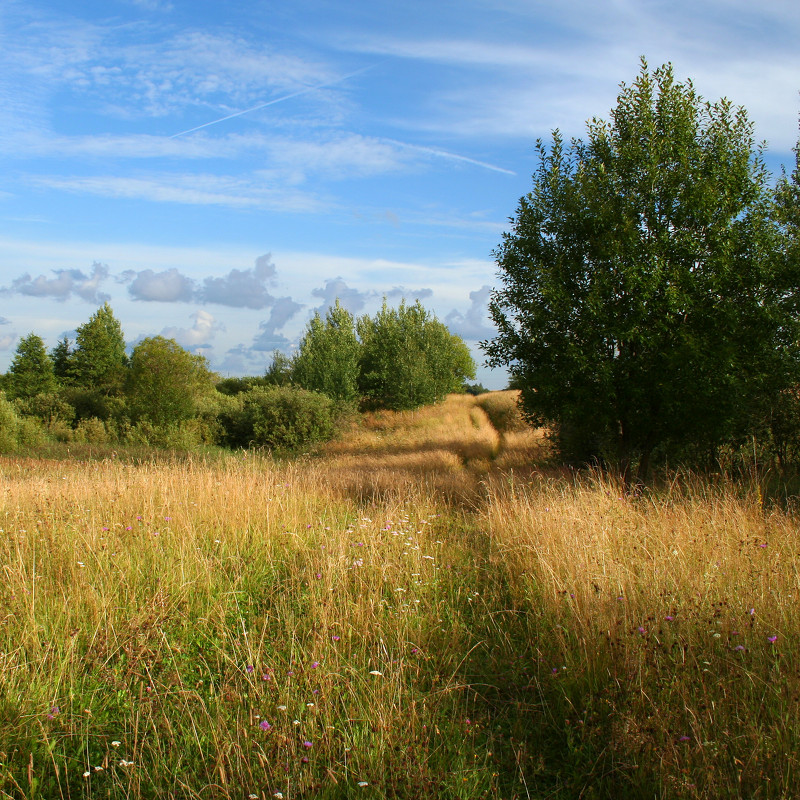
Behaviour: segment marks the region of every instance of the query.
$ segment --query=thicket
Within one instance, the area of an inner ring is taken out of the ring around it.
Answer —
[[[419,304],[390,309],[385,305],[375,317],[356,319],[337,302],[324,317],[317,313],[310,322],[294,359],[277,351],[265,375],[222,379],[211,371],[205,357],[190,353],[173,340],[158,336],[144,338],[128,353],[120,323],[107,303],[77,329],[74,343],[65,337],[48,353],[41,337],[33,332],[20,341],[7,374],[0,378],[0,452],[15,452],[53,443],[138,446],[190,450],[205,446],[240,448],[258,447],[283,452],[301,451],[333,436],[342,421],[360,408],[413,408],[443,399],[448,392],[462,389],[465,378],[474,377],[475,367],[465,344]]]

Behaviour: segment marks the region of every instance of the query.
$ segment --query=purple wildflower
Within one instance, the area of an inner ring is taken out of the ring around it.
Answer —
[[[775,635],[768,637],[768,641],[771,643],[775,643],[778,637],[776,636],[778,635]]]
[[[272,727],[270,723],[266,720],[262,720],[259,725],[260,729],[263,731],[269,731]]]

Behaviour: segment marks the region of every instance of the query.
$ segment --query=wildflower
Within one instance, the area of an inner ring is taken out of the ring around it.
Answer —
[[[768,641],[771,643],[775,643],[778,637],[776,636],[778,635],[775,635],[768,637]]]
[[[51,720],[55,718],[60,712],[59,706],[55,705],[53,706],[52,706],[50,711],[47,715],[47,718]]]
[[[255,793],[250,793],[248,796],[248,800],[258,800],[258,795],[254,794]]]
[[[321,662],[315,661],[311,663],[310,667],[311,669],[315,669],[319,667],[319,663]]]
[[[287,710],[287,706],[283,705],[279,705],[278,707],[277,705],[277,709],[283,711]]]
[[[278,800],[282,800],[284,796],[283,796],[282,792],[278,791],[277,791],[273,793],[273,797],[278,798]]]
[[[647,631],[646,630],[644,627],[640,626],[639,626],[637,630],[641,635],[645,635]]]
[[[381,672],[377,670],[371,670],[369,674],[376,676],[382,676],[382,672]]]
[[[303,746],[307,748],[311,748],[312,746],[312,742],[310,741],[304,741],[303,744]]]
[[[121,759],[119,763],[121,767],[128,767],[133,765],[133,761],[128,761],[124,759]]]
[[[362,788],[367,786],[369,785],[368,782],[364,781],[359,781],[357,785]]]
[[[742,651],[746,649],[744,645],[738,645],[733,649],[736,651]]]
[[[300,759],[302,763],[309,763],[309,758],[305,756],[304,756]]]
[[[691,737],[687,735],[683,735],[679,737],[679,741],[684,742],[690,741],[690,739]]]
[[[336,635],[333,635],[332,637],[332,641],[338,641],[340,640],[340,636]]]
[[[115,748],[118,748],[121,744],[121,742],[117,740],[113,740],[112,742],[111,740],[111,746]]]
[[[247,665],[246,668],[247,673],[253,673],[254,669],[254,666],[252,665]]]
[[[664,621],[673,621],[674,619],[675,618],[671,615],[666,615],[664,619],[666,620]]]
[[[91,773],[89,770],[83,772],[83,777],[86,778],[90,777]]]
[[[266,720],[262,720],[259,724],[260,729],[265,732],[270,730],[273,726]]]
[[[322,577],[321,573],[317,573],[316,572],[315,577],[319,581]]]
[[[262,681],[270,681],[272,676],[267,673],[263,673],[261,677],[262,677]]]

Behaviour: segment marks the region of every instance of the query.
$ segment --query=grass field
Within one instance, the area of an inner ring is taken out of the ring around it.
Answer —
[[[632,499],[598,476],[577,477],[536,466],[547,456],[546,439],[520,424],[511,392],[474,397],[454,396],[441,406],[413,412],[372,414],[315,456],[281,464],[247,454],[209,460],[161,456],[148,461],[3,459],[0,464],[0,798],[340,798],[790,798],[799,796],[800,676],[798,594],[800,539],[795,515],[763,504],[758,486],[687,478]]]

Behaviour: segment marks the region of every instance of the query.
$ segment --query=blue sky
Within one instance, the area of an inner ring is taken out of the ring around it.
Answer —
[[[535,168],[533,142],[558,127],[567,137],[584,135],[587,118],[608,116],[621,82],[634,80],[643,54],[653,67],[668,61],[708,99],[726,97],[748,109],[774,169],[792,162],[800,108],[800,5],[794,0],[692,0],[578,0],[553,3],[534,0],[373,0],[268,2],[229,0],[2,0],[0,18],[0,370],[6,370],[19,338],[34,330],[52,347],[108,299],[130,343],[160,333],[205,356],[222,375],[261,374],[276,347],[291,352],[314,310],[324,310],[337,296],[354,313],[373,313],[385,295],[390,304],[418,298],[472,345],[492,334],[485,306],[497,273],[492,254]],[[479,379],[498,389],[506,376],[481,369]]]

